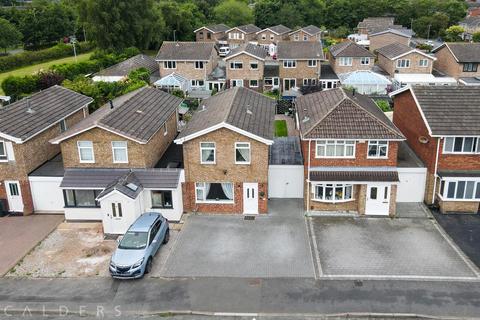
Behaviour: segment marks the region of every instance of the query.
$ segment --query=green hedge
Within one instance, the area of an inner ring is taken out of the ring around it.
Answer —
[[[49,61],[73,55],[73,48],[71,45],[62,43],[47,49],[35,51],[25,51],[21,53],[0,57],[0,73],[16,69],[21,67],[43,62]],[[88,43],[77,43],[76,48],[77,54],[85,52],[90,51],[94,48],[94,44],[86,42]]]

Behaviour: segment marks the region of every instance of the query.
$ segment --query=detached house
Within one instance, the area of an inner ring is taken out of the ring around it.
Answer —
[[[338,74],[347,73],[360,70],[370,70],[373,68],[375,60],[375,55],[363,47],[351,41],[344,41],[330,47],[329,50],[329,60],[334,72]]]
[[[409,145],[427,166],[428,173],[424,201],[429,204],[437,203],[441,212],[462,212],[475,213],[479,212],[480,196],[480,102],[477,88],[464,86],[415,86],[403,88],[391,94],[394,99],[394,112],[393,121],[406,137]]]
[[[105,233],[114,234],[124,233],[130,224],[142,213],[148,210],[160,211],[167,219],[176,221],[180,219],[183,209],[180,186],[183,178],[182,169],[154,168],[177,134],[177,110],[181,103],[181,99],[155,88],[145,87],[119,98],[97,110],[91,115],[50,141],[54,145],[60,145],[64,164],[64,174],[59,187],[63,190],[64,210],[66,219],[78,221],[87,220],[102,220]]]
[[[159,67],[161,79],[154,83],[156,86],[168,89],[180,89],[187,92],[198,91],[207,91],[209,87],[207,81],[210,75],[217,66],[218,56],[213,42],[170,42],[164,41],[156,57]]]
[[[226,31],[228,45],[229,45],[231,49],[235,48],[241,45],[255,40],[257,36],[257,32],[261,31],[260,28],[252,24],[245,25],[234,27]]]
[[[186,211],[255,214],[267,212],[269,155],[269,146],[273,144],[274,121],[275,111],[275,100],[249,89],[241,87],[235,87],[221,92],[203,101],[191,120],[176,139],[175,143],[182,145],[185,173],[185,182],[183,186],[183,203]]]
[[[400,180],[397,169],[397,156],[400,142],[405,139],[402,134],[376,105],[372,99],[338,88],[305,95],[296,99],[297,120],[304,158],[305,190],[304,200],[307,211],[353,212],[362,215],[395,215],[396,208],[397,186]]]
[[[437,59],[434,64],[434,68],[439,71],[457,79],[461,83],[465,85],[480,85],[480,81],[476,78],[480,76],[480,70],[479,66],[480,62],[480,43],[445,43],[432,51],[435,55]]]
[[[250,44],[245,44],[232,50],[228,56],[224,59],[226,63],[226,69],[227,87],[231,87],[242,86],[250,88],[254,90],[262,92],[263,90],[263,85],[265,61],[267,54],[266,50],[263,47],[248,43]]]
[[[277,46],[278,42],[288,40],[288,35],[291,29],[287,27],[280,24],[272,27],[269,27],[258,32],[257,33],[257,40],[256,42],[266,50],[270,56],[274,56],[277,52]]]
[[[278,50],[277,59],[279,62],[279,75],[281,82],[283,92],[303,86],[318,85],[321,74],[321,61],[325,59],[321,42],[308,42],[289,42],[280,42],[278,45]]]
[[[88,106],[94,99],[59,86],[53,86],[29,97],[13,103],[0,109],[0,196],[2,209],[25,214],[30,214],[34,211],[34,207],[28,175],[44,163],[53,158],[60,152],[60,148],[54,145],[50,145],[48,141],[77,123],[88,115]]]
[[[195,37],[197,42],[218,42],[222,40],[224,40],[226,31],[230,29],[231,28],[224,24],[218,24],[214,25],[204,26],[195,30],[194,29]]]
[[[292,41],[312,41],[316,42],[321,41],[322,34],[322,30],[316,26],[310,25],[306,27],[304,27],[289,33],[289,39]]]
[[[410,46],[411,37],[411,33],[405,30],[399,29],[388,29],[369,34],[369,51],[374,52],[380,48],[384,47],[391,44],[397,43],[406,46]]]
[[[433,64],[436,58],[421,51],[399,43],[393,43],[380,48],[376,51],[378,55],[378,65],[392,77],[398,74],[408,73],[413,74],[431,74],[433,69]]]

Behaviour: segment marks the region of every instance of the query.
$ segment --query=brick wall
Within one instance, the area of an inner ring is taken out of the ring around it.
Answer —
[[[476,213],[480,212],[480,202],[478,201],[447,201],[439,200],[440,212],[443,213]]]
[[[92,168],[148,168],[153,167],[163,154],[173,140],[177,133],[176,126],[176,117],[174,112],[167,122],[167,135],[164,135],[164,129],[162,128],[157,132],[147,144],[141,144],[131,140],[99,128],[94,128],[64,141],[60,143],[62,152],[64,167],[69,168],[87,167]],[[79,155],[77,145],[78,141],[93,141],[95,163],[80,163]],[[112,141],[127,141],[128,159],[128,163],[113,163]]]
[[[236,29],[233,29],[233,30],[227,33],[227,41],[229,45],[239,46],[239,45],[250,42],[251,41],[256,40],[256,33],[244,34],[244,39],[230,39],[230,38],[229,34],[238,33],[242,33]]]
[[[343,73],[347,73],[359,70],[370,70],[373,68],[374,64],[374,58],[370,58],[370,63],[367,65],[362,65],[361,62],[361,58],[352,58],[352,66],[340,66],[340,58],[335,59],[330,53],[329,56],[329,61],[335,73],[339,74]]]
[[[320,34],[316,36],[312,36],[306,33],[302,30],[298,30],[298,31],[291,34],[289,36],[290,41],[311,41],[309,42],[319,41],[320,39]],[[299,40],[295,40],[295,36],[298,35],[299,39],[298,37]],[[304,36],[308,37],[307,38],[307,40],[304,40]]]
[[[197,43],[198,42],[215,42],[217,41],[225,35],[225,33],[224,32],[212,33],[205,28],[201,28],[200,30],[195,33]],[[208,40],[207,33],[210,33],[211,38],[209,39]]]
[[[264,45],[268,45],[272,43],[277,43],[280,41],[288,40],[288,34],[278,35],[270,31],[267,30],[262,32],[257,35],[257,40],[258,44]],[[265,36],[265,39],[262,39],[262,36]],[[272,41],[271,36],[273,36],[273,40]]]
[[[296,86],[300,88],[303,84],[303,79],[317,79],[317,82],[320,77],[320,60],[317,60],[317,67],[308,67],[308,60],[296,60],[296,68],[283,68],[283,61],[279,61],[279,76],[281,80],[281,85],[283,88],[283,79],[287,78],[296,79]]]
[[[195,61],[176,61],[176,69],[164,69],[164,62],[160,60],[159,65],[160,77],[164,77],[170,74],[175,73],[180,75],[190,80],[205,80],[217,65],[218,59],[217,54],[215,49],[213,47],[212,51],[211,56],[208,62],[204,62],[204,69],[195,69]]]
[[[463,72],[463,64],[457,63],[454,57],[450,51],[447,47],[443,47],[435,53],[437,59],[434,63],[434,68],[448,75],[457,79],[461,77],[476,77],[480,76],[480,68],[477,69],[477,72]]]
[[[373,52],[378,49],[387,45],[394,43],[400,43],[408,46],[410,42],[410,39],[406,37],[401,36],[391,33],[387,33],[383,34],[374,36],[369,36],[370,43],[369,48],[370,51]]]
[[[433,67],[433,60],[428,58],[423,55],[414,52],[395,60],[392,60],[386,57],[381,54],[378,54],[378,65],[388,73],[392,76],[397,73],[416,73],[414,74],[424,73],[431,74]],[[404,59],[410,59],[410,68],[397,68],[397,60],[401,60]],[[418,62],[422,59],[426,59],[429,61],[427,67],[420,67]]]
[[[438,171],[445,170],[480,170],[480,155],[478,154],[458,155],[460,154],[444,154],[443,151],[444,139],[440,139],[440,146],[438,164]]]
[[[243,83],[244,87],[250,88],[262,92],[262,84],[264,76],[264,61],[254,58],[246,54],[241,54],[226,61],[226,70],[227,88],[230,87],[230,79],[243,79]],[[230,62],[238,62],[243,62],[243,69],[230,69]],[[258,69],[253,71],[250,67],[250,62],[256,62],[258,65]],[[250,87],[250,83],[249,80],[258,80],[258,87]]]

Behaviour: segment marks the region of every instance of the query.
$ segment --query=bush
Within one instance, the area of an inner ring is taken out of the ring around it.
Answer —
[[[7,77],[2,83],[2,88],[6,95],[11,96],[13,101],[14,101],[39,90],[39,74],[31,75],[22,77],[12,76]]]
[[[148,83],[150,82],[150,72],[145,68],[139,68],[129,73],[128,78],[132,80],[140,80],[145,82]]]
[[[73,56],[73,47],[70,45],[61,43],[53,47],[47,49],[36,51],[26,51],[17,54],[0,57],[0,73],[12,70],[21,67],[34,64],[52,60],[69,56]],[[84,52],[91,51],[95,46],[91,43],[77,43],[76,48],[77,54]]]
[[[377,100],[375,101],[378,107],[384,112],[392,111],[391,106],[390,108],[390,103],[386,100]]]

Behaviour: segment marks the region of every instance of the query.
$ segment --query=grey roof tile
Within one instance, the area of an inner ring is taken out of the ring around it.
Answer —
[[[329,63],[322,63],[321,66],[321,75],[320,79],[323,80],[331,79],[332,80],[339,79],[337,75],[334,71],[332,67]]]
[[[415,50],[415,49],[400,43],[393,43],[388,45],[387,45],[376,50],[378,54],[380,54],[390,59],[392,59],[401,55],[403,55],[411,51]]]
[[[152,73],[159,69],[158,63],[152,58],[144,54],[139,54],[103,70],[102,70],[94,75],[101,76],[127,76],[130,72],[140,68],[145,68]]]
[[[266,64],[264,67],[264,78],[273,77],[279,77],[279,65],[277,64]]]
[[[217,33],[224,32],[230,29],[230,27],[224,24],[213,24],[215,25],[210,25],[203,27],[205,28],[213,32],[213,33]]]
[[[256,57],[260,59],[264,60],[268,54],[264,47],[250,43],[246,44],[245,44],[233,49],[225,58],[225,61],[229,59],[233,56],[235,56],[241,53],[246,53]]]
[[[289,28],[281,24],[278,25],[266,28],[270,30],[278,35],[279,35],[291,32],[292,30]]]
[[[25,141],[40,133],[81,109],[94,100],[90,97],[80,94],[60,86],[53,86],[49,88],[34,94],[27,98],[20,100],[0,109],[0,133],[4,134],[22,141]]]
[[[247,34],[254,33],[263,30],[253,24],[248,24],[246,25],[237,26],[236,28]]]
[[[359,22],[357,26],[357,28],[366,28],[368,32],[368,33],[372,33],[384,30],[390,27],[394,24],[394,17],[367,17],[369,18],[364,18],[363,21]]]
[[[452,52],[456,58],[458,62],[462,63],[465,62],[480,62],[480,43],[445,43],[431,52],[437,52],[441,48],[447,46]]]
[[[207,61],[211,58],[212,54],[215,44],[214,42],[174,42],[164,41],[156,57],[156,61],[173,60],[179,61],[192,60]]]
[[[370,57],[374,58],[376,56],[368,50],[361,46],[351,41],[345,41],[329,47],[329,51],[332,56],[336,58],[337,57]]]
[[[301,150],[301,146],[299,137],[292,136],[290,137],[280,137],[274,138],[274,143],[270,146],[269,151],[269,165],[303,165],[303,159]]]
[[[307,59],[318,59],[322,60],[325,59],[321,42],[310,42],[304,41],[300,42],[296,41],[283,41],[278,43],[277,52],[277,59],[281,60],[290,59],[306,60]]]
[[[300,30],[305,32],[311,35],[315,35],[320,32],[321,32],[321,29],[316,26],[312,25],[308,25],[310,26],[303,27],[295,31],[296,32],[300,31]]]

